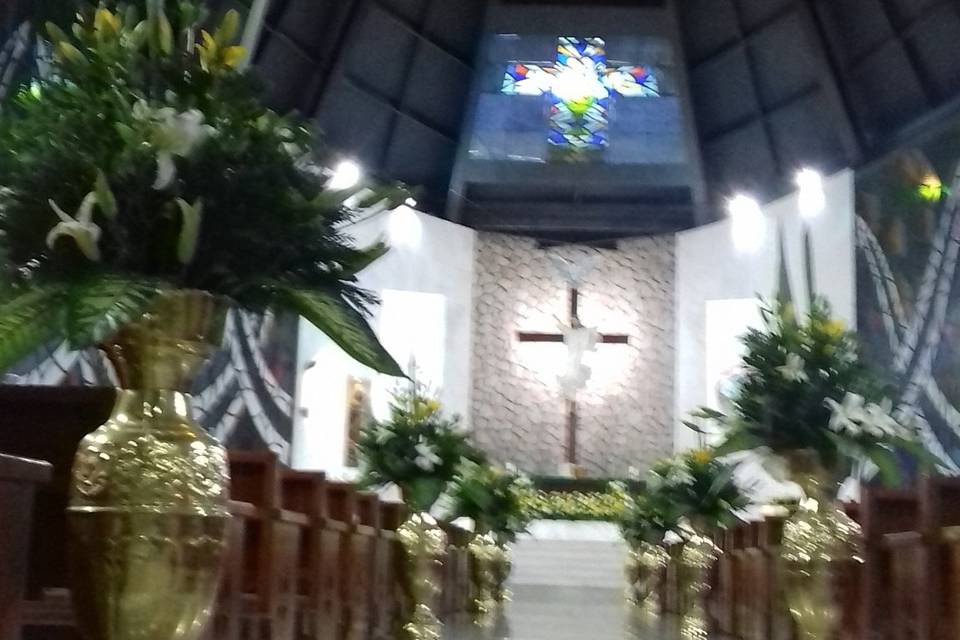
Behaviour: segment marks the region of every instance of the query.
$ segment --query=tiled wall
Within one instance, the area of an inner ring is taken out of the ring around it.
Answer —
[[[566,350],[561,344],[521,344],[517,338],[520,331],[558,332],[557,319],[567,319],[568,286],[551,259],[551,253],[570,258],[592,253],[594,267],[581,287],[580,318],[584,324],[606,333],[628,334],[630,345],[601,345],[586,360],[593,370],[591,381],[579,395],[578,463],[594,476],[624,475],[631,465],[642,469],[672,450],[674,350],[674,242],[672,237],[643,238],[621,242],[618,250],[597,250],[572,246],[543,250],[532,240],[496,234],[479,234],[476,247],[473,367],[472,423],[478,444],[500,462],[510,462],[529,472],[553,474],[564,460],[566,409],[556,378],[565,364]]]

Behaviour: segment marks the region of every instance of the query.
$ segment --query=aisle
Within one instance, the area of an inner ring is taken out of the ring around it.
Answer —
[[[504,618],[495,630],[483,633],[466,625],[448,628],[444,640],[671,640],[674,634],[632,621],[620,590],[583,588],[536,586],[521,586],[515,588],[513,602],[508,605]]]

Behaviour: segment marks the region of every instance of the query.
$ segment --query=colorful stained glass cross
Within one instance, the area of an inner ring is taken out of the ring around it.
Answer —
[[[504,76],[501,92],[508,95],[546,95],[550,97],[550,129],[548,141],[552,147],[570,152],[601,152],[607,147],[610,100],[615,95],[626,97],[655,97],[661,95],[658,80],[650,68],[639,66],[608,66],[604,39],[561,37],[558,42],[557,57],[553,67],[519,61],[510,63]]]

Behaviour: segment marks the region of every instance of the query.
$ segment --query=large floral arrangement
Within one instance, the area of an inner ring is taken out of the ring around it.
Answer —
[[[731,526],[737,519],[737,512],[749,505],[749,499],[735,482],[733,467],[718,459],[712,450],[698,448],[661,461],[654,465],[648,474],[647,489],[650,500],[648,507],[664,510],[663,520],[667,523],[684,520],[699,532]]]
[[[624,485],[614,487],[614,491],[620,495],[624,505],[622,514],[618,522],[623,537],[630,547],[635,549],[644,544],[661,545],[670,533],[679,534],[682,517],[681,509],[666,499],[664,494],[660,492],[646,491],[635,493],[629,491]]]
[[[438,402],[430,396],[423,385],[414,380],[393,394],[389,420],[372,422],[362,430],[357,446],[364,482],[373,486],[397,485],[401,490],[406,503],[415,511],[427,513],[453,480],[461,464],[477,456],[460,427],[458,418],[444,415]]]
[[[76,23],[66,30],[48,24],[47,33],[53,57],[50,73],[23,90],[3,111],[0,134],[0,371],[48,340],[65,337],[75,349],[94,345],[140,314],[160,292],[175,289],[203,290],[249,309],[282,308],[304,315],[359,361],[389,374],[400,375],[399,367],[380,346],[363,317],[373,297],[356,286],[356,273],[384,254],[384,246],[356,249],[341,228],[356,210],[401,194],[360,188],[334,191],[309,167],[329,160],[320,154],[303,162],[313,140],[301,122],[281,117],[261,105],[255,80],[238,69],[246,53],[234,43],[240,26],[237,12],[231,12],[209,33],[201,27],[207,19],[201,3],[190,0],[143,0],[129,4],[109,2],[79,11]]]
[[[526,530],[530,518],[524,503],[524,498],[533,489],[529,478],[482,462],[467,460],[462,465],[450,491],[453,502],[453,516],[473,519],[475,526],[475,531],[480,534],[492,534],[500,545],[510,542]]]
[[[720,453],[759,449],[787,458],[802,452],[812,452],[824,468],[842,477],[859,460],[871,460],[886,480],[895,480],[898,475],[897,452],[904,452],[925,463],[933,461],[919,442],[910,416],[905,412],[892,413],[892,403],[882,399],[882,389],[859,357],[859,347],[856,336],[830,315],[829,306],[821,300],[815,300],[806,318],[798,318],[791,304],[779,303],[763,310],[764,328],[752,330],[744,337],[744,374],[733,400],[733,409],[728,415],[704,409],[699,416],[720,421],[724,431],[724,441],[719,448]]]

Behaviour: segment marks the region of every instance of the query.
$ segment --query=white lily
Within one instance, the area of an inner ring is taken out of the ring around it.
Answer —
[[[153,130],[150,142],[156,150],[157,158],[157,176],[153,188],[159,190],[167,188],[176,177],[175,157],[190,157],[195,149],[216,132],[215,128],[205,123],[205,116],[201,110],[193,109],[183,112],[177,112],[174,108],[166,107],[153,110],[146,101],[140,100],[133,106],[133,115],[136,120],[152,123]]]
[[[826,399],[825,403],[827,407],[831,409],[832,413],[829,425],[830,429],[837,433],[845,431],[852,435],[859,435],[862,431],[861,427],[866,417],[866,413],[864,405],[865,401],[862,396],[852,393],[847,393],[844,398],[842,404],[837,402],[831,398]]]
[[[83,200],[74,217],[70,216],[52,200],[48,200],[49,205],[61,220],[48,234],[46,240],[48,247],[53,249],[57,240],[64,235],[73,238],[81,252],[90,260],[94,262],[99,262],[101,258],[98,244],[102,233],[101,228],[92,220],[94,207],[97,202],[97,195],[92,191]]]
[[[786,357],[786,363],[776,369],[786,380],[794,382],[808,382],[808,376],[805,370],[805,361],[801,356],[795,353],[789,353]]]
[[[421,442],[414,447],[418,455],[414,461],[417,467],[426,472],[432,472],[442,461],[436,451],[430,445]]]
[[[865,409],[865,416],[863,421],[863,425],[866,430],[876,437],[893,436],[899,435],[903,430],[900,424],[892,415],[892,403],[889,399],[885,399],[879,404],[868,404]]]

